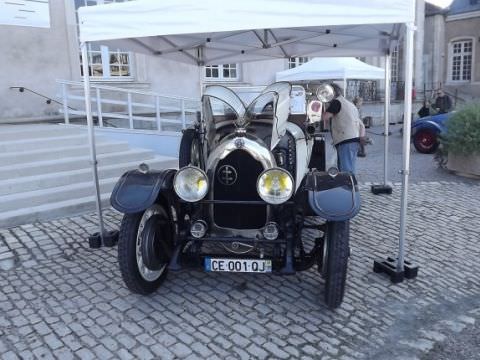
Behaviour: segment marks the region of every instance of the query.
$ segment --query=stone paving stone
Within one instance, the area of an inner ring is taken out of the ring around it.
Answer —
[[[178,357],[181,358],[188,356],[192,351],[191,349],[184,344],[180,342],[176,342],[175,344],[170,347],[169,348],[170,351]]]
[[[480,321],[478,303],[480,284],[478,280],[480,251],[478,223],[480,216],[480,186],[467,183],[430,182],[410,185],[406,257],[420,264],[419,278],[396,285],[391,284],[387,276],[372,273],[372,259],[395,254],[398,238],[400,187],[395,184],[393,196],[373,196],[367,186],[360,186],[363,204],[361,212],[351,223],[351,256],[344,304],[333,313],[322,304],[324,282],[315,269],[286,277],[239,274],[207,274],[195,271],[171,273],[162,287],[148,298],[132,294],[125,288],[118,270],[115,248],[90,250],[84,236],[96,228],[94,214],[0,230],[0,254],[10,251],[15,259],[13,268],[0,272],[0,349],[2,359],[13,355],[24,358],[79,358],[83,359],[110,358],[213,359],[246,358],[383,359],[418,358],[454,334]],[[121,218],[118,213],[107,209],[105,216],[109,224],[117,227]]]
[[[88,349],[86,348],[82,348],[76,352],[76,354],[80,359],[91,360],[95,359],[96,357],[94,353]]]
[[[126,360],[130,360],[135,358],[132,354],[128,352],[129,351],[125,349],[121,349],[116,353],[116,357],[117,355],[119,359]]]
[[[8,351],[8,352],[2,355],[2,359],[7,360],[20,360],[20,358],[12,351]]]
[[[135,356],[135,358],[139,359],[146,360],[154,359],[155,357],[152,353],[148,348],[144,346],[139,346],[141,347],[136,348],[132,351]]]
[[[63,346],[63,343],[59,340],[57,336],[53,334],[50,334],[44,337],[45,342],[49,347],[50,349],[55,350]]]
[[[167,348],[160,344],[156,344],[152,346],[151,346],[150,350],[158,357],[162,359],[174,359],[175,357],[175,355],[171,352]]]

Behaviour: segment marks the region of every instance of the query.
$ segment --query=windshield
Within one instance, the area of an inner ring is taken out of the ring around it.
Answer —
[[[274,115],[274,107],[277,101],[278,95],[274,92],[270,92],[268,93],[262,94],[252,101],[248,107],[245,113],[245,122],[246,124],[251,121],[260,119],[273,121]]]
[[[239,97],[231,90],[223,86],[214,85],[207,87],[203,96],[203,108],[206,121],[211,121],[215,123],[226,121],[234,121],[236,122],[243,118],[245,111],[245,105]]]
[[[204,99],[203,105],[204,109],[205,119],[214,123],[218,123],[226,121],[230,122],[239,120],[239,116],[237,112],[227,103],[219,99],[212,97],[208,97]]]
[[[225,126],[240,127],[248,127],[248,123],[259,122],[273,126],[271,148],[275,146],[286,131],[286,124],[290,111],[290,101],[291,85],[286,82],[278,82],[266,87],[247,107],[237,94],[230,89],[223,86],[215,85],[207,87],[202,98],[203,108],[203,116],[209,136],[215,136],[210,132],[215,132],[220,128]]]
[[[273,98],[273,127],[271,145],[270,144],[272,150],[277,144],[286,131],[287,122],[290,112],[290,106],[291,84],[287,82],[277,82],[267,87],[257,99],[261,98],[265,96],[269,96]]]

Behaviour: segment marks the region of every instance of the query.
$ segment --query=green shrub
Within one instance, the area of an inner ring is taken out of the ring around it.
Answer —
[[[446,124],[446,134],[439,139],[443,145],[444,151],[456,154],[467,155],[475,153],[480,155],[480,104],[470,104],[451,115]]]

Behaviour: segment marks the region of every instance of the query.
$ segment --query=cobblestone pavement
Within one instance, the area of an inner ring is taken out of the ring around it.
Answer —
[[[383,182],[384,156],[384,139],[382,126],[378,126],[367,129],[367,135],[373,140],[374,144],[366,146],[367,157],[363,158],[358,158],[357,164],[358,170],[358,178],[360,182]],[[479,181],[458,176],[443,169],[437,166],[433,154],[422,154],[417,152],[412,143],[410,158],[410,178],[411,182],[434,181],[448,181],[463,182],[475,184]],[[391,134],[389,138],[389,172],[388,181],[401,182],[401,177],[399,171],[402,167],[402,144],[403,138],[400,132],[402,125],[395,125],[390,126]]]
[[[115,248],[94,250],[87,247],[85,236],[95,230],[95,215],[89,215],[18,227],[0,231],[0,357],[4,359],[59,358],[106,359],[235,358],[276,359],[297,358],[330,359],[412,359],[427,356],[450,337],[480,322],[480,249],[478,231],[480,212],[479,184],[433,182],[412,184],[410,196],[407,257],[421,266],[418,278],[394,285],[384,276],[372,272],[372,259],[394,253],[398,234],[399,186],[395,185],[393,196],[374,196],[362,185],[363,209],[351,225],[351,257],[344,305],[333,313],[322,304],[323,282],[315,269],[289,276],[233,274],[211,274],[189,271],[170,273],[166,282],[155,294],[145,297],[132,294],[125,288],[118,270]],[[113,211],[106,211],[107,226],[117,227],[121,216]]]

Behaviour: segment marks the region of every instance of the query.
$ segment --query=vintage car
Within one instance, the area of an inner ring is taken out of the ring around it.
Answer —
[[[430,154],[435,152],[439,145],[439,138],[446,130],[446,122],[452,113],[443,113],[424,117],[416,120],[412,123],[412,138],[415,149],[421,153]]]
[[[344,294],[349,254],[349,220],[359,212],[360,200],[355,177],[348,173],[341,173],[335,166],[325,171],[325,137],[317,131],[323,104],[333,98],[333,89],[328,85],[321,85],[311,97],[318,97],[309,102],[309,115],[290,115],[291,84],[280,81],[269,86],[247,106],[232,90],[222,86],[209,86],[202,97],[202,113],[194,125],[183,132],[179,153],[179,169],[151,170],[144,166],[124,174],[117,183],[111,197],[111,203],[114,208],[125,214],[121,225],[118,246],[118,258],[122,276],[128,288],[135,293],[147,294],[156,290],[165,279],[168,271],[196,268],[206,271],[290,274],[317,266],[319,274],[325,279],[324,301],[331,309],[341,305]]]

